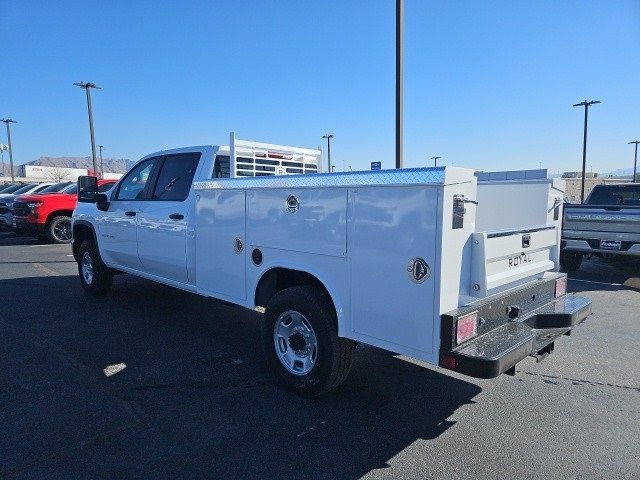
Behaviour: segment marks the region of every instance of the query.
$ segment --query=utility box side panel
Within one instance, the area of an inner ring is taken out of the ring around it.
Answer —
[[[340,257],[346,257],[346,224],[347,190],[343,188],[306,188],[268,189],[247,191],[248,244],[252,246]]]
[[[349,256],[351,260],[351,328],[355,339],[393,351],[433,362],[433,305],[436,286],[432,269],[436,261],[436,232],[438,209],[437,203],[439,186],[415,186],[411,187],[366,187],[349,190],[352,213],[349,234]],[[424,277],[416,279],[412,270],[414,265],[419,276],[427,273]],[[421,265],[415,265],[416,261],[424,262],[426,273]]]
[[[244,304],[246,299],[246,258],[247,252],[245,236],[245,192],[236,190],[211,190],[200,192],[196,202],[196,253],[198,260],[196,264],[196,283],[198,293]]]

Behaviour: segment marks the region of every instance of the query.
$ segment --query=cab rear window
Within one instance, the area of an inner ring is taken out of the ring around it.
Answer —
[[[612,206],[617,205],[640,206],[640,185],[599,185],[594,187],[585,204],[594,205],[599,205]]]

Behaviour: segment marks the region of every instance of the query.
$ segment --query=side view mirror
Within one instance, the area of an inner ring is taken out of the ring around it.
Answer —
[[[97,177],[93,176],[79,176],[78,179],[78,201],[85,203],[97,203],[98,199],[98,190]]]

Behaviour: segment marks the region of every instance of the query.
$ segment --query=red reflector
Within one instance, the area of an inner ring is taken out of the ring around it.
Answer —
[[[455,370],[457,367],[457,360],[455,357],[447,355],[442,355],[441,360],[441,366],[448,369]]]
[[[471,338],[477,334],[477,320],[478,316],[477,311],[459,318],[457,322],[456,340],[457,344],[459,344]]]
[[[276,153],[274,152],[268,152],[268,157],[271,158],[284,159],[288,160],[293,158],[293,156],[292,155]]]
[[[555,285],[555,297],[557,298],[566,294],[567,288],[567,278],[566,276],[556,280]]]

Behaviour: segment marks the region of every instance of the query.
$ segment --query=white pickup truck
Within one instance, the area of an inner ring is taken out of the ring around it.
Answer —
[[[93,294],[105,294],[115,273],[125,272],[198,294],[228,301],[261,312],[262,341],[268,366],[277,381],[303,394],[318,395],[339,386],[347,376],[357,342],[366,343],[476,377],[491,378],[505,372],[515,375],[515,365],[529,355],[541,358],[552,352],[556,338],[568,333],[590,314],[590,300],[566,293],[567,277],[558,272],[562,191],[544,176],[530,172],[479,174],[469,169],[446,167],[335,173],[321,173],[318,150],[237,141],[232,135],[229,147],[204,146],[163,151],[142,158],[108,194],[98,193],[94,177],[79,178],[79,203],[73,215],[73,251],[83,289]]]

